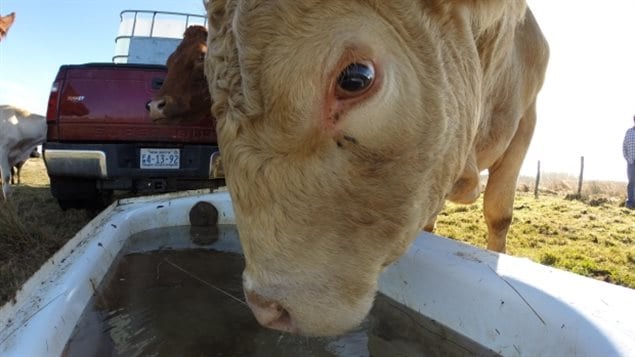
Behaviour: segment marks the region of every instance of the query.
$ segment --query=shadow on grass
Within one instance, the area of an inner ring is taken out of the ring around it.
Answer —
[[[13,299],[17,290],[43,263],[61,247],[82,227],[92,219],[96,213],[83,210],[72,210],[62,211],[51,194],[48,186],[36,186],[21,185],[13,187],[13,192],[8,201],[0,201],[0,306]]]

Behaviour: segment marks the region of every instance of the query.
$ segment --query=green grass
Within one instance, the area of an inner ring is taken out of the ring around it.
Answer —
[[[83,210],[75,210],[61,211],[55,200],[50,193],[48,177],[41,159],[30,159],[22,170],[22,184],[14,187],[13,194],[9,201],[0,201],[0,306],[6,302],[12,300],[18,288],[53,254],[95,215]]]
[[[514,208],[514,216],[507,240],[507,253],[514,256],[525,257],[542,264],[556,267],[609,282],[635,288],[635,211],[621,207],[618,199],[597,197],[578,200],[566,200],[564,194],[543,194],[537,199],[530,193],[517,192]],[[482,213],[482,200],[480,199],[474,204],[465,206],[448,203],[439,216],[437,223],[436,234],[454,238],[484,248],[487,240],[486,226]]]

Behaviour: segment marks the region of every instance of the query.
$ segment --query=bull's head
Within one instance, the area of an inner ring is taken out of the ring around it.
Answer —
[[[181,42],[177,48],[169,57],[167,61],[168,72],[159,91],[148,105],[151,118],[158,122],[194,121],[210,116],[211,100],[206,79],[204,75],[204,58],[207,51],[207,31],[205,27],[196,25],[188,27]]]
[[[258,321],[268,327],[309,335],[331,335],[341,333],[361,322],[372,305],[380,272],[403,253],[421,228],[434,219],[468,162],[477,128],[480,93],[479,57],[473,38],[470,5],[444,5],[442,1],[384,1],[212,0],[208,8],[211,26],[206,68],[209,80],[227,183],[232,198],[246,262],[243,280],[246,297]]]

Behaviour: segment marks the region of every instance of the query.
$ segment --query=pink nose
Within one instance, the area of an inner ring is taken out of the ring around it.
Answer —
[[[157,119],[162,119],[166,117],[164,113],[163,114],[163,110],[167,102],[163,99],[159,99],[157,100],[153,100],[147,104],[148,109],[150,113],[150,117],[156,120]]]
[[[293,333],[298,333],[298,329],[294,325],[290,315],[286,309],[277,302],[267,299],[252,291],[245,290],[245,294],[247,303],[259,323],[263,326],[273,329]]]

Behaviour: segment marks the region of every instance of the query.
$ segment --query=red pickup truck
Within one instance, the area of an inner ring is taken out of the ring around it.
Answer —
[[[175,125],[162,125],[153,122],[148,113],[147,104],[160,87],[168,70],[164,65],[91,63],[90,64],[61,66],[51,89],[47,112],[48,133],[46,142],[43,146],[43,155],[50,180],[51,192],[62,208],[100,207],[110,202],[113,191],[120,190],[138,193],[151,193],[200,188],[213,188],[224,185],[223,178],[215,174],[215,164],[219,155],[213,119],[209,116]]]

